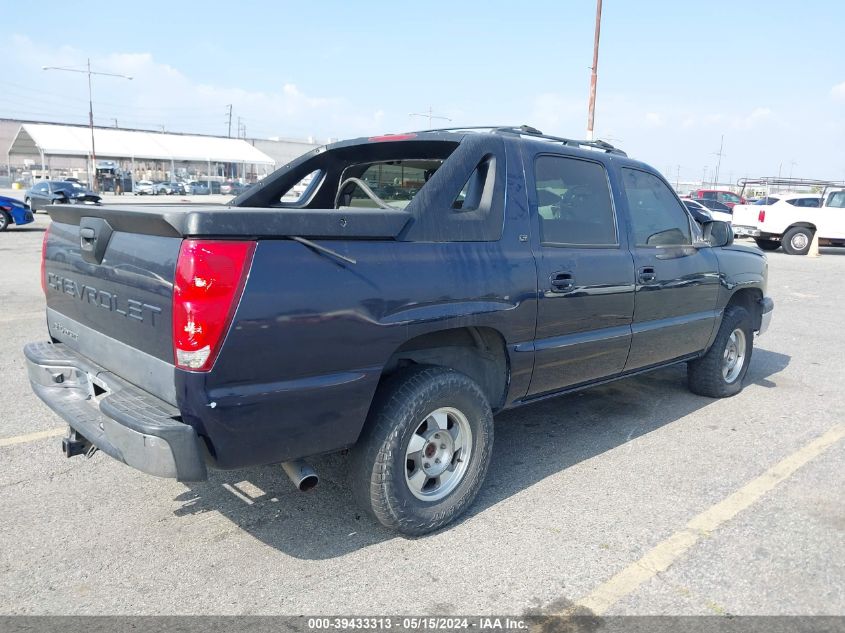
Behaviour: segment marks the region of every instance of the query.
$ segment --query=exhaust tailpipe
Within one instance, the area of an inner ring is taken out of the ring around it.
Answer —
[[[285,473],[300,491],[305,492],[312,490],[318,483],[319,479],[315,470],[306,462],[302,459],[283,462],[281,465]]]

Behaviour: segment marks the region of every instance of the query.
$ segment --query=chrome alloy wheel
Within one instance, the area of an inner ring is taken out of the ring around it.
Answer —
[[[405,455],[405,479],[411,493],[420,500],[432,502],[442,499],[454,490],[465,477],[472,449],[472,431],[467,417],[459,410],[449,407],[441,407],[426,416],[415,430],[408,443]]]
[[[799,251],[806,249],[810,241],[808,237],[805,233],[797,233],[791,237],[790,241],[790,245],[794,250]]]
[[[722,368],[723,377],[727,383],[733,383],[740,374],[745,363],[746,353],[746,335],[742,329],[738,328],[731,333],[724,352]]]

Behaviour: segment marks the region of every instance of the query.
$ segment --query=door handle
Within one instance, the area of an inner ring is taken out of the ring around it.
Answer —
[[[645,284],[650,283],[656,280],[655,268],[651,266],[647,266],[639,268],[638,273],[638,279],[640,283]]]
[[[561,293],[571,291],[574,287],[575,278],[573,274],[569,272],[556,272],[551,275],[551,291]]]

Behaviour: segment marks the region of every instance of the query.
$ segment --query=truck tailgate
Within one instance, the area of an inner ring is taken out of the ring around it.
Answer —
[[[78,225],[54,220],[46,238],[44,250],[44,272],[48,325],[52,337],[130,382],[168,402],[175,404],[174,370],[171,326],[173,281],[182,237],[178,236],[152,235],[111,229],[107,219],[81,217]]]
[[[758,215],[761,209],[765,209],[768,207],[757,205],[738,205],[733,206],[732,215],[732,224],[736,226],[756,227],[758,223]]]

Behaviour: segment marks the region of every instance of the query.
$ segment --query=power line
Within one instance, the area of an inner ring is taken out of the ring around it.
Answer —
[[[430,105],[426,113],[409,113],[408,117],[424,117],[428,119],[428,126],[430,130],[433,126],[431,121],[434,119],[449,121],[453,120],[444,116],[434,115],[433,110]]]

